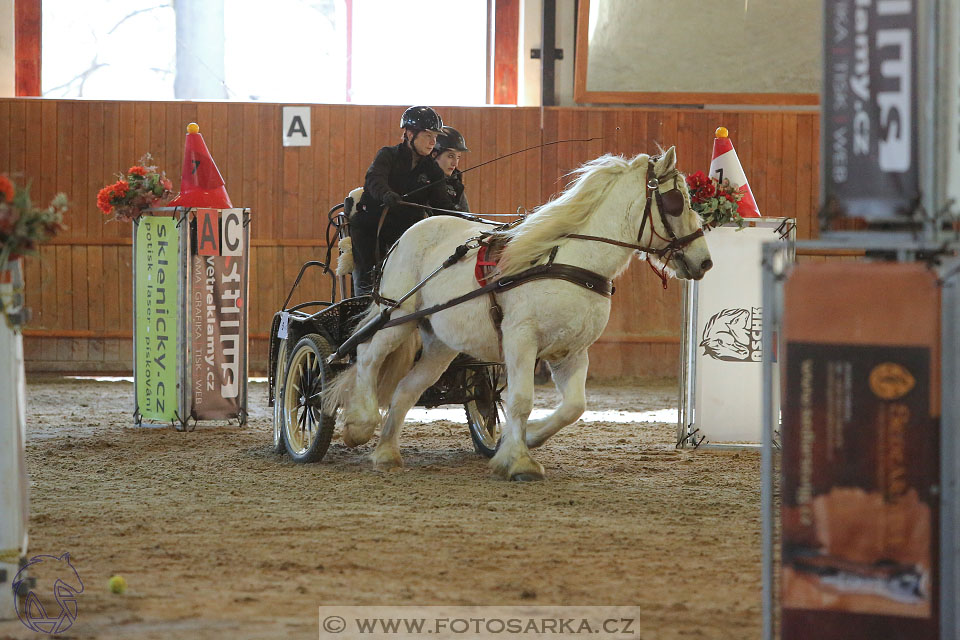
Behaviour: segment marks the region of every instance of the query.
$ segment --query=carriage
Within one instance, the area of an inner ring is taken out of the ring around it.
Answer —
[[[317,462],[326,454],[335,428],[335,418],[322,412],[320,394],[335,376],[348,366],[355,355],[329,364],[325,361],[354,331],[371,302],[370,295],[352,295],[353,283],[343,276],[338,276],[329,268],[333,230],[340,239],[348,235],[349,216],[359,198],[356,191],[328,212],[327,243],[328,250],[325,261],[309,261],[303,264],[282,307],[273,317],[269,346],[268,402],[273,408],[273,450],[277,453],[287,452],[295,462]],[[487,458],[495,454],[500,440],[501,422],[499,408],[503,367],[501,363],[480,361],[460,354],[434,384],[423,393],[416,404],[427,407],[452,404],[464,406],[469,433],[476,451]],[[288,306],[306,271],[317,267],[331,277],[330,300],[315,300]]]
[[[544,468],[529,452],[580,417],[586,405],[587,349],[599,338],[609,319],[613,280],[638,253],[666,283],[667,275],[698,280],[713,266],[699,215],[692,209],[686,184],[677,168],[674,147],[657,156],[642,154],[629,158],[608,154],[582,165],[564,192],[519,222],[503,225],[473,216],[431,216],[411,226],[387,253],[375,300],[350,298],[336,302],[336,278],[330,302],[311,302],[288,308],[289,297],[275,318],[271,351],[270,400],[275,400],[275,448],[286,448],[295,460],[318,460],[337,426],[348,448],[365,444],[379,431],[378,443],[369,458],[377,468],[395,468],[403,464],[398,441],[405,417],[414,404],[464,403],[476,449],[491,458],[491,471],[504,478],[522,481],[544,479]],[[552,414],[532,420],[534,371],[538,357],[548,361],[562,399]],[[343,238],[353,198],[346,199],[341,217],[331,210],[331,225]],[[506,380],[502,439],[498,405],[500,377]],[[463,352],[487,361],[467,360]]]

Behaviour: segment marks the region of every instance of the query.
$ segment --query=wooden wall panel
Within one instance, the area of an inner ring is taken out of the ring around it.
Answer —
[[[34,200],[46,203],[56,191],[66,191],[71,201],[67,232],[26,262],[27,300],[35,315],[26,333],[29,369],[57,371],[130,370],[132,323],[130,225],[106,220],[95,207],[96,192],[148,152],[178,188],[186,123],[197,121],[234,204],[253,209],[250,318],[252,372],[264,371],[265,340],[273,312],[281,305],[303,261],[323,258],[326,212],[359,185],[378,147],[398,143],[400,106],[312,105],[312,147],[282,147],[280,132],[281,104],[242,103],[82,101],[0,98],[0,131],[8,142],[0,146],[0,170],[19,180],[32,180]],[[462,131],[471,150],[463,159],[468,197],[475,212],[514,213],[520,207],[530,210],[557,194],[570,181],[569,171],[606,152],[631,155],[677,144],[679,169],[688,173],[709,168],[715,127],[727,126],[763,214],[796,216],[799,238],[815,238],[819,159],[819,114],[807,112],[706,111],[689,109],[438,107],[446,122]],[[591,352],[593,377],[676,376],[680,333],[680,285],[673,281],[666,292],[645,263],[635,262],[618,281],[608,330]],[[307,275],[294,302],[329,297],[329,279],[316,271]],[[476,166],[510,152],[547,142],[581,139],[540,147],[470,171]]]

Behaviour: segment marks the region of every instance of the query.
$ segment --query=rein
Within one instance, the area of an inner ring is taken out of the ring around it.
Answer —
[[[460,172],[463,174],[500,160],[528,151],[558,144],[570,142],[591,142],[597,140],[604,140],[607,136],[597,136],[599,137],[583,138],[565,139],[542,143],[514,151],[494,158],[468,168]],[[427,184],[417,188],[403,195],[404,198],[444,182],[446,178],[442,179],[433,181]],[[616,127],[615,134],[619,134],[620,128]]]

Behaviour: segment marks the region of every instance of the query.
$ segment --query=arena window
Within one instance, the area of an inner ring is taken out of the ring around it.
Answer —
[[[477,105],[486,103],[488,56],[487,0],[280,0],[265,5],[261,0],[107,0],[80,3],[64,0],[43,0],[42,87],[43,97],[151,100],[179,99],[287,102]]]

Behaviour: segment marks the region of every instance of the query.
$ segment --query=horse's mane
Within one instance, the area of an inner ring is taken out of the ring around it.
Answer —
[[[558,239],[579,229],[587,220],[606,196],[614,182],[614,178],[638,167],[646,168],[649,156],[642,153],[630,160],[618,155],[607,154],[584,164],[567,175],[577,176],[559,196],[540,207],[520,224],[496,235],[509,241],[498,260],[498,271],[500,275],[509,275],[527,269],[535,259],[543,255],[553,247]]]

